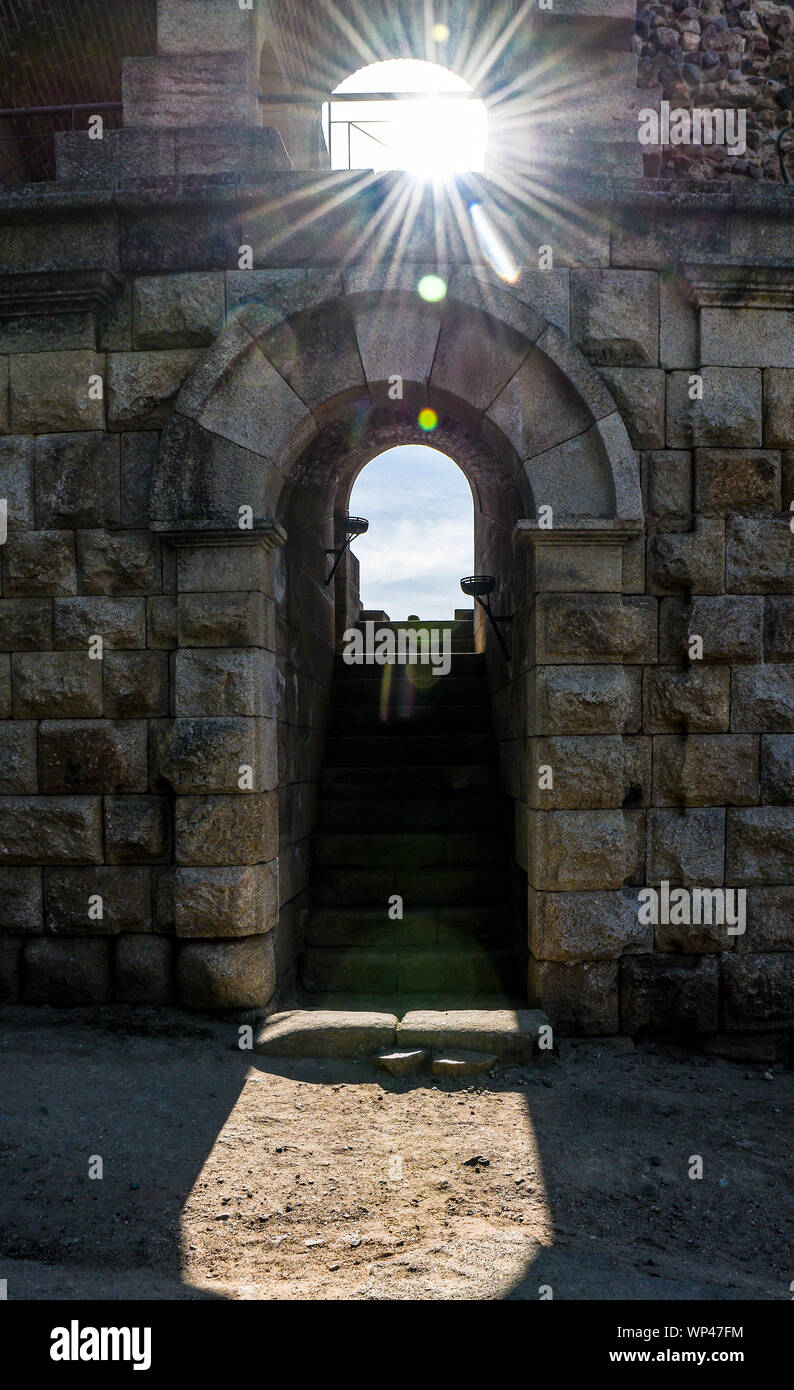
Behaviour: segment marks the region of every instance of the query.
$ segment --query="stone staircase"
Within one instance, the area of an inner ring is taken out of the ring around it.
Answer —
[[[312,860],[313,911],[306,929],[300,979],[308,1004],[329,1007],[337,1000],[363,1007],[439,1007],[504,1006],[521,998],[522,985],[510,904],[509,834],[505,798],[500,794],[484,657],[473,650],[473,613],[463,612],[453,622],[412,625],[452,630],[452,666],[448,675],[433,674],[431,666],[347,666],[339,655],[332,686],[328,734]],[[403,920],[390,920],[389,905],[395,894],[403,901]],[[408,626],[378,622],[378,628]]]

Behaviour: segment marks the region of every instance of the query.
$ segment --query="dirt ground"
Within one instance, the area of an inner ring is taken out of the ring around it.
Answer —
[[[794,1074],[621,1041],[562,1042],[560,1059],[529,1067],[509,1067],[471,1083],[425,1077],[397,1080],[377,1072],[369,1062],[271,1061],[238,1051],[237,1023],[183,1019],[166,1011],[123,1015],[6,1009],[2,1016],[0,1051],[0,1279],[6,1278],[8,1298],[443,1299],[558,1299],[789,1299],[794,1270],[791,1133]],[[688,1176],[693,1154],[703,1157],[703,1179]],[[102,1180],[88,1175],[97,1157],[102,1158]]]

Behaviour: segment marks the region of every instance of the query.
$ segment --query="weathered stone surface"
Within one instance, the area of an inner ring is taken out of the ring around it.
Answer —
[[[613,960],[626,952],[650,951],[653,944],[652,926],[639,924],[637,893],[623,890],[612,892],[564,893],[535,893],[531,894],[529,943],[532,956],[539,960],[553,960],[572,963],[588,960]]]
[[[733,694],[731,726],[735,731],[756,732],[794,732],[794,664],[750,666],[733,672]]]
[[[692,531],[664,534],[657,532],[648,539],[648,577],[650,591],[661,594],[687,590],[706,595],[723,593],[724,587],[724,522],[714,519],[698,518]]]
[[[268,863],[249,866],[203,867],[179,867],[174,872],[174,910],[176,935],[182,937],[241,937],[267,933],[273,927],[278,915],[278,860],[273,860]]]
[[[794,805],[794,735],[772,735],[764,735],[761,740],[761,799],[764,804]]]
[[[95,597],[77,597],[66,599],[56,599],[53,605],[53,643],[56,648],[88,650],[90,639],[97,636],[102,637],[105,648],[143,647],[145,643],[145,602],[143,598],[118,599]],[[106,661],[108,657],[106,650],[103,654]]]
[[[450,1047],[492,1053],[501,1059],[528,1060],[537,1052],[540,1029],[549,1022],[540,1010],[487,1010],[469,1009],[446,1011],[420,1010],[407,1012],[397,1026],[395,1043],[401,1048],[424,1047],[434,1050]]]
[[[672,959],[661,956],[626,957],[620,966],[621,1014],[621,1028],[631,1034],[649,1030],[656,1032],[700,1034],[715,1031],[719,1025],[718,966],[716,958],[695,956]]]
[[[755,513],[774,513],[780,510],[781,486],[781,465],[779,453],[773,451],[697,449],[695,453],[695,508],[703,516],[728,516],[736,513],[745,516]]]
[[[0,794],[29,793],[38,791],[38,771],[36,741],[37,727],[35,722],[19,721],[4,721],[0,726]]]
[[[225,592],[273,594],[274,553],[261,544],[252,543],[210,544],[203,542],[194,546],[180,545],[177,555],[177,569],[178,589],[181,594],[190,593],[214,594]]]
[[[794,955],[790,954],[734,955],[725,957],[722,962],[725,1024],[728,1030],[747,1031],[794,1025]]]
[[[765,604],[765,619],[764,646],[765,660],[769,662],[787,662],[794,661],[794,596],[767,598]]]
[[[319,1009],[315,1010],[293,1010],[271,1015],[255,1037],[254,1052],[271,1056],[338,1057],[365,1057],[393,1045],[398,1022],[397,1016],[386,1013]],[[416,1057],[418,1053],[414,1050],[395,1055]]]
[[[589,547],[563,543],[557,544],[548,543],[539,548],[534,557],[534,578],[536,592],[598,592],[613,593],[621,590],[623,581],[623,551],[621,546],[598,545]]]
[[[529,874],[532,885],[540,891],[572,891],[622,888],[626,882],[637,883],[642,880],[645,852],[645,813],[639,811],[604,810],[600,811],[565,811],[531,812],[529,818]]]
[[[233,1009],[265,1007],[275,990],[275,969],[272,939],[267,935],[234,941],[212,942],[182,942],[177,958],[177,985],[179,1002],[188,1009]]]
[[[794,588],[794,533],[790,530],[788,516],[773,520],[764,520],[752,518],[733,518],[728,521],[726,533],[726,587],[730,592],[745,593],[791,593]]]
[[[538,663],[641,663],[656,661],[657,602],[651,598],[625,598],[615,595],[543,595],[538,596],[536,604],[536,654]]]
[[[650,668],[645,672],[644,691],[644,714],[643,727],[647,733],[657,734],[670,732],[719,733],[729,730],[730,711],[731,671],[725,666],[709,666],[694,661],[686,668],[662,666]]]
[[[24,532],[10,537],[2,549],[3,573],[3,591],[7,597],[31,595],[73,595],[77,590],[73,533],[64,530]]]
[[[30,718],[58,716],[88,717],[101,715],[103,710],[101,662],[90,660],[86,650],[86,654],[66,652],[16,653],[12,656],[13,706],[14,718]]]
[[[794,366],[794,313],[778,309],[703,307],[700,320],[701,358],[702,362],[737,367],[755,366],[777,368]]]
[[[702,400],[690,400],[689,395],[691,373],[685,372],[670,372],[667,385],[667,444],[674,448],[687,448],[694,445],[706,447],[747,447],[760,446],[762,442],[762,392],[761,371],[750,368],[712,367],[703,367],[698,374],[703,382]]]
[[[102,861],[101,800],[97,797],[10,796],[0,798],[0,864],[39,864],[98,863]]]
[[[8,357],[0,357],[0,433],[5,434],[9,433],[10,429],[9,369]]]
[[[219,594],[179,594],[177,615],[178,639],[180,647],[207,647],[211,648],[256,646],[274,649],[275,637],[269,607],[258,593],[223,593]]]
[[[424,1069],[430,1055],[428,1049],[405,1049],[382,1052],[373,1059],[376,1067],[396,1077],[401,1077],[413,1074]],[[397,1021],[395,1017],[395,1026]]]
[[[109,864],[162,862],[168,858],[170,847],[169,820],[166,798],[155,796],[107,796],[104,803],[104,816],[106,859]]]
[[[41,652],[52,646],[52,601],[44,599],[24,599],[20,600],[4,599],[0,601],[0,647],[7,652],[31,650]]]
[[[789,448],[794,440],[794,370],[769,366],[764,372],[764,441],[767,446],[778,445]]]
[[[253,793],[235,796],[190,796],[177,798],[175,809],[175,855],[177,863],[188,865],[249,865],[278,858],[278,798],[275,792],[261,794]]]
[[[177,604],[175,596],[169,594],[161,597],[149,597],[146,602],[147,646],[151,648],[173,650],[177,645]]]
[[[202,347],[213,343],[223,327],[225,311],[224,275],[218,272],[165,276],[138,277],[134,282],[133,323],[134,344],[137,349]]]
[[[167,716],[169,712],[169,671],[167,654],[158,652],[135,651],[115,652],[106,652],[103,660],[105,715],[109,718],[126,718]]]
[[[593,362],[606,365],[653,366],[658,363],[659,339],[658,278],[648,271],[574,270],[571,275],[572,319],[572,338]]]
[[[107,940],[89,939],[34,939],[26,941],[24,949],[21,998],[24,1002],[34,1004],[86,1005],[105,1003],[111,998],[111,967],[110,944]]]
[[[639,669],[616,666],[561,666],[542,667],[537,671],[535,693],[535,727],[537,733],[569,733],[573,734],[618,733],[632,734],[639,732],[641,721],[640,699],[641,677]]]
[[[0,1003],[16,1003],[19,996],[19,982],[22,951],[22,943],[19,939],[10,937],[0,938]]]
[[[654,773],[653,802],[659,806],[694,806],[747,805],[759,801],[759,759],[758,740],[750,735],[688,733],[680,736],[659,736],[653,739],[653,763]]]
[[[101,866],[45,870],[46,931],[56,934],[91,936],[98,935],[115,935],[121,932],[148,932],[152,930],[151,871],[146,868]],[[101,918],[97,915],[99,908],[96,898],[101,898]]]
[[[563,736],[533,739],[530,746],[529,784],[532,804],[540,809],[592,809],[646,805],[648,799],[651,779],[650,740],[638,738],[626,739],[616,735]],[[540,789],[540,767],[552,768],[553,786]]]
[[[726,841],[726,878],[729,883],[750,884],[785,884],[794,881],[794,807],[766,806],[728,810]]]
[[[432,1074],[452,1079],[488,1073],[498,1061],[497,1055],[479,1051],[447,1049],[432,1057],[431,1068]]]
[[[608,386],[623,417],[633,447],[639,449],[655,449],[664,447],[665,437],[665,372],[659,369],[621,367],[602,370],[602,375]]]
[[[227,40],[220,51],[159,54],[125,59],[122,78],[122,89],[126,120],[134,129],[155,127],[174,131],[186,126],[201,127],[243,126],[251,124],[252,100],[250,67],[245,51],[230,51]]]
[[[689,601],[667,597],[661,601],[660,624],[660,655],[663,663],[689,659],[689,642],[691,637],[702,637],[704,663],[721,662],[736,663],[761,661],[763,640],[763,602],[762,598],[725,596],[721,597],[696,597]]]
[[[158,452],[160,435],[157,431],[125,432],[120,436],[120,511],[121,523],[123,527],[147,528],[149,523],[149,506],[152,476]]]
[[[87,430],[102,430],[104,426],[104,400],[94,398],[97,389],[92,390],[92,378],[104,376],[105,356],[89,351],[56,351],[47,353],[22,353],[12,356],[10,363],[10,378],[12,425],[14,432],[20,434],[35,434]]]
[[[32,934],[41,934],[43,927],[43,901],[42,870],[36,867],[28,868],[0,868],[0,933],[17,935]]]
[[[525,460],[583,432],[592,424],[592,415],[579,394],[558,368],[543,352],[536,348],[489,406],[486,417],[511,443],[520,459]],[[384,375],[387,380],[392,368],[384,363]],[[384,319],[391,311],[386,303],[382,311]]]
[[[693,468],[691,451],[681,450],[660,450],[643,455],[646,480],[647,508],[649,515],[670,521],[677,519],[686,519],[687,525],[693,511]]]
[[[724,878],[725,837],[725,809],[698,808],[683,810],[652,809],[648,813],[648,884],[656,886],[664,879],[675,885],[710,886],[723,884]]]
[[[118,525],[120,517],[119,439],[94,430],[77,433],[39,435],[35,446],[36,517],[38,528],[79,527],[98,527]]]
[[[182,718],[157,726],[153,740],[153,770],[178,793],[239,793],[241,768],[252,768],[252,791],[268,791],[277,784],[275,737],[275,720],[264,719],[220,718]]]
[[[751,887],[747,889],[746,912],[746,932],[736,938],[736,951],[742,953],[794,951],[794,885],[777,885],[773,887]]]
[[[171,1003],[174,996],[174,944],[166,938],[142,935],[124,935],[117,942],[115,954],[115,997],[119,1002],[130,1004],[165,1005]]]
[[[198,352],[190,350],[123,353],[113,353],[108,356],[108,421],[110,428],[142,431],[160,428],[167,422],[171,408],[183,381],[197,360]]]
[[[255,648],[251,650],[180,650],[175,656],[174,673],[175,715],[180,716],[202,715],[237,716],[277,715],[277,673],[274,653]]]
[[[160,548],[157,540],[145,534],[114,533],[97,530],[79,532],[77,541],[78,561],[82,592],[89,594],[100,594],[112,596],[157,593],[161,588]]]
[[[116,721],[72,720],[42,721],[39,734],[39,750],[41,790],[48,793],[103,793],[146,790],[148,777],[147,756],[147,727],[144,721]]]
[[[602,1035],[616,1032],[618,1028],[618,1014],[617,963],[613,961],[590,961],[571,963],[530,959],[529,967],[529,996],[541,1005],[556,1030],[564,1034]]]
[[[12,709],[11,676],[11,661],[10,652],[0,653],[0,719],[7,719],[11,717]]]
[[[21,529],[32,529],[35,525],[34,496],[34,440],[23,436],[14,436],[0,439],[0,497],[7,499],[7,528],[10,535]]]

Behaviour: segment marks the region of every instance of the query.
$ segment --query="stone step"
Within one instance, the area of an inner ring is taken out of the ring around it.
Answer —
[[[459,949],[437,947],[402,951],[391,949],[328,949],[311,947],[304,951],[300,967],[301,987],[309,993],[347,991],[360,994],[404,992],[435,997],[441,989],[471,995],[504,991],[517,978],[517,962],[513,952],[473,948]]]
[[[323,768],[321,783],[322,798],[355,799],[363,797],[391,798],[395,796],[435,799],[441,796],[455,795],[465,798],[472,794],[495,790],[499,784],[496,765],[489,761],[481,764],[470,763],[463,765],[401,766],[384,764],[376,766],[344,765]]]
[[[259,1055],[278,1057],[338,1058],[343,1057],[373,1058],[390,1050],[423,1051],[442,1056],[450,1050],[492,1054],[502,1062],[540,1061],[552,1054],[538,1047],[542,1029],[549,1025],[546,1016],[539,1010],[475,1007],[458,1010],[410,1011],[399,1017],[399,1006],[394,1010],[362,1011],[348,1007],[294,1008],[269,1016],[255,1035],[254,1050]]]
[[[402,949],[416,945],[432,945],[461,946],[476,942],[486,945],[510,944],[513,923],[507,907],[443,907],[407,910],[402,921],[389,921],[384,909],[363,910],[317,909],[312,913],[306,926],[305,941],[308,946],[329,947],[397,947]]]
[[[321,797],[317,808],[317,827],[319,832],[409,832],[421,825],[426,832],[442,831],[449,832],[458,831],[478,825],[497,827],[505,820],[505,809],[501,798],[472,795],[468,797],[380,799],[365,797],[349,800]]]
[[[398,733],[386,738],[372,735],[353,736],[331,735],[326,740],[325,763],[327,767],[383,766],[396,767],[412,766],[424,768],[436,765],[460,764],[463,759],[468,764],[493,763],[496,757],[496,745],[490,734],[446,735],[426,735],[418,732],[414,734]]]
[[[382,673],[354,678],[335,677],[331,689],[331,708],[354,706],[371,706],[380,708],[382,701],[391,713],[397,713],[404,707],[409,710],[440,707],[448,704],[489,707],[490,697],[487,683],[480,675],[435,677],[431,674],[416,673],[411,679],[402,671],[392,669],[387,683]]]
[[[502,839],[495,834],[475,832],[444,833],[320,834],[312,840],[313,864],[320,870],[331,867],[372,868],[384,866],[420,868],[486,865],[492,867],[505,866],[505,851]]]
[[[465,737],[472,733],[491,736],[491,720],[489,708],[484,705],[449,704],[420,706],[412,710],[404,706],[400,713],[393,709],[382,709],[377,705],[341,705],[332,701],[328,726],[330,735],[371,736],[389,738],[440,733]]]
[[[452,868],[401,867],[391,865],[371,868],[325,867],[315,882],[313,892],[314,902],[318,907],[345,908],[378,908],[385,912],[391,895],[400,894],[408,908],[459,905],[495,905],[507,901],[509,887],[507,866],[463,866]]]

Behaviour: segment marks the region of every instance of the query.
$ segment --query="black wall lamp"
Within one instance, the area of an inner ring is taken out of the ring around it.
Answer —
[[[325,554],[335,557],[330,573],[324,582],[326,586],[330,584],[345,553],[355,537],[367,532],[369,528],[369,521],[363,518],[347,516],[345,523],[345,541],[340,548],[326,549]]]
[[[496,583],[495,577],[490,575],[475,575],[460,579],[460,586],[463,593],[469,597],[473,597],[485,612],[497,638],[506,660],[510,661],[510,651],[498,624],[508,624],[512,622],[513,615],[498,616],[493,614],[490,604],[490,595],[494,590]]]

